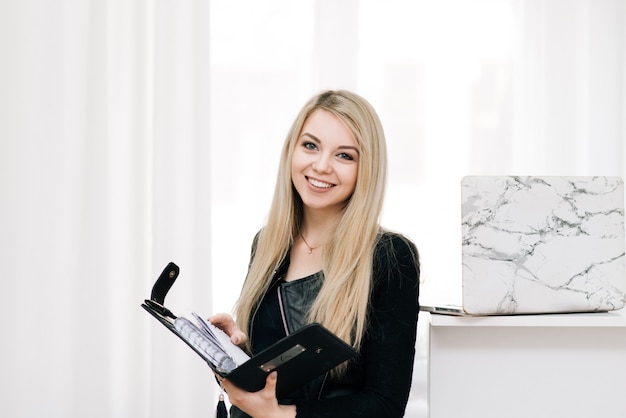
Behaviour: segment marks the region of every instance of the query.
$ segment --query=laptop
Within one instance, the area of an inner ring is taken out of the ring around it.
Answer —
[[[624,211],[624,183],[620,177],[545,176],[465,176],[461,183],[462,211],[462,305],[424,305],[421,310],[436,313],[458,315],[502,315],[585,312],[604,312],[623,308],[626,300],[626,277]]]

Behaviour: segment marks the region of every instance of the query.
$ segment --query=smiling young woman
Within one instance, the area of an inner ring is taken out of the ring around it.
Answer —
[[[354,136],[347,126],[338,117],[327,111],[320,109],[313,112],[305,123],[292,155],[291,174],[293,184],[298,194],[302,200],[305,211],[313,211],[326,212],[326,216],[337,217],[354,191],[357,181],[359,154],[358,145]]]
[[[264,389],[254,393],[245,392],[225,379],[223,383],[233,407],[231,411],[233,417],[327,417],[403,417],[411,383],[419,302],[419,258],[414,244],[403,235],[385,230],[379,223],[384,195],[387,164],[385,137],[379,119],[371,105],[361,97],[348,91],[328,91],[315,96],[305,105],[292,125],[282,150],[277,183],[267,223],[255,237],[248,274],[236,307],[236,320],[225,314],[216,315],[209,319],[252,353],[260,352],[288,334],[311,322],[319,322],[358,351],[359,356],[291,393],[288,397],[277,399],[275,393],[278,376],[274,373],[269,375]]]

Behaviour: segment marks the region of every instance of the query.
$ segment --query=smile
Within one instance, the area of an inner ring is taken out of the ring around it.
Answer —
[[[307,177],[308,182],[315,187],[320,188],[330,188],[334,186],[334,184],[324,182],[314,179]]]

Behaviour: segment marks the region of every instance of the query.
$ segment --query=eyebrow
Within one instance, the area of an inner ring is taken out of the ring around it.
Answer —
[[[321,140],[311,133],[306,132],[301,135],[301,138],[305,136],[309,137],[310,138],[319,144],[321,144]],[[341,145],[337,148],[340,149],[349,149],[354,150],[357,154],[361,154],[358,148],[354,146],[346,145]]]

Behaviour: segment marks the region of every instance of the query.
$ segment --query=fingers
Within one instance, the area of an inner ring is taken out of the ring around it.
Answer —
[[[238,387],[227,379],[223,379],[222,386],[228,394],[229,399],[232,405],[234,405],[251,416],[258,417],[272,417],[281,416],[280,411],[281,407],[278,403],[276,396],[277,376],[277,372],[274,371],[266,377],[266,383],[264,388],[256,392],[248,392]],[[290,416],[295,416],[295,408],[294,408]]]
[[[231,341],[236,345],[242,345],[246,343],[247,341],[247,335],[237,328],[230,336],[231,336]]]
[[[230,336],[232,342],[236,345],[241,345],[247,342],[247,337],[245,333],[239,329],[234,320],[229,314],[225,313],[219,313],[210,317],[209,320],[212,324],[223,330],[226,334]]]
[[[217,313],[208,318],[209,321],[216,326],[226,331],[226,328],[234,326],[235,323],[233,318],[229,314],[225,313]]]
[[[267,376],[265,390],[272,393],[271,394],[274,398],[276,393],[277,377],[277,373],[278,372],[274,371]]]

